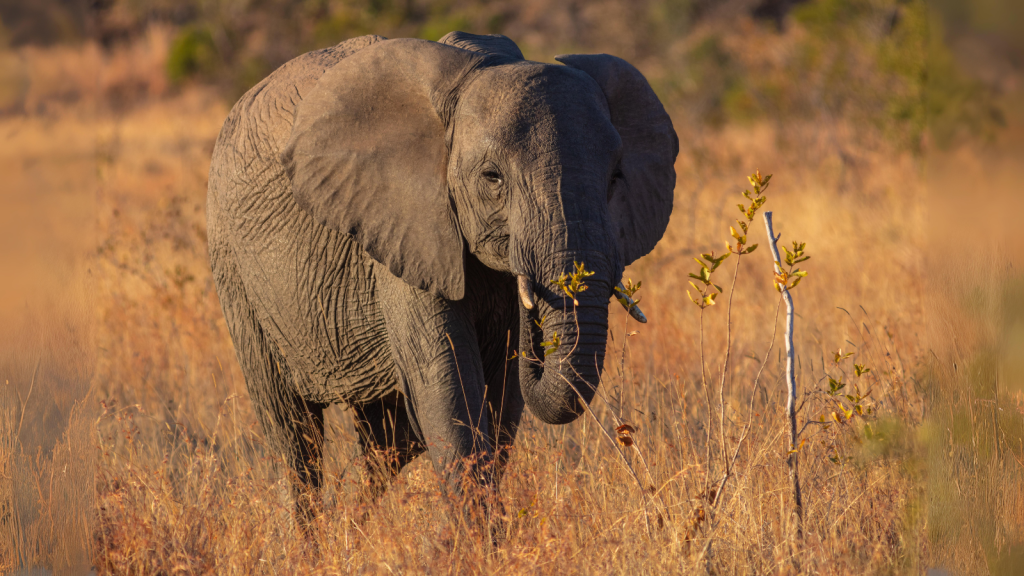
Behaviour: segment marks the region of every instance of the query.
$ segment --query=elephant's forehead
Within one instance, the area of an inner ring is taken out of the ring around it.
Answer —
[[[460,99],[458,112],[463,130],[475,132],[493,142],[506,145],[523,144],[535,150],[542,145],[562,146],[573,139],[604,140],[607,147],[616,148],[618,139],[612,128],[607,103],[599,87],[587,74],[569,67],[531,62],[522,62],[485,68],[478,71],[468,83]]]

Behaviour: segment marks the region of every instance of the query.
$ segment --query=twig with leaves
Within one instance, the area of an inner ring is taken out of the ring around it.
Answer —
[[[726,484],[732,475],[739,448],[746,436],[746,429],[738,442],[730,460],[725,431],[725,409],[724,388],[731,355],[732,333],[731,311],[742,257],[755,251],[758,244],[747,245],[749,227],[757,213],[768,199],[764,194],[772,175],[763,176],[757,171],[747,178],[755,190],[744,190],[743,195],[750,202],[749,206],[742,203],[737,205],[743,217],[736,220],[739,230],[730,225],[730,233],[736,244],[726,243],[727,253],[717,257],[713,252],[700,255],[705,260],[695,259],[701,267],[697,274],[690,274],[690,278],[699,282],[700,286],[690,280],[690,285],[698,292],[698,298],[688,292],[689,297],[700,309],[700,346],[702,385],[708,410],[708,426],[706,430],[706,466],[703,497],[710,505],[709,513],[704,513],[702,504],[696,518],[710,520],[713,532],[715,524],[715,515]],[[719,451],[722,462],[722,475],[714,489],[710,488],[711,476],[711,441],[712,411],[709,391],[706,380],[703,344],[703,313],[706,308],[715,305],[717,296],[723,292],[721,287],[711,281],[712,275],[730,254],[736,254],[736,264],[727,307],[725,357],[720,370],[718,415],[719,419]],[[710,535],[701,552],[701,557],[707,557],[714,539]]]
[[[725,410],[724,391],[725,381],[731,355],[732,333],[732,325],[731,318],[733,298],[740,268],[740,262],[743,256],[754,252],[759,245],[755,244],[747,246],[747,235],[748,229],[759,209],[763,206],[767,199],[764,195],[772,176],[768,175],[763,177],[758,170],[752,175],[747,177],[755,191],[744,190],[743,196],[750,201],[749,207],[741,203],[737,205],[744,218],[735,220],[743,233],[738,232],[734,227],[730,226],[730,232],[735,241],[735,245],[726,243],[728,252],[736,255],[736,264],[727,307],[726,333],[726,351],[720,375],[719,397],[720,419],[720,439],[724,471],[723,476],[727,479],[731,474],[731,465],[728,458],[725,434]],[[719,489],[716,501],[721,494]]]
[[[831,445],[823,441],[822,445],[833,453],[828,459],[835,464],[843,464],[844,458],[840,455],[837,443],[838,435],[844,429],[852,431],[849,422],[858,417],[865,421],[863,432],[866,438],[872,438],[873,432],[867,421],[873,414],[874,408],[868,402],[873,390],[869,387],[863,393],[861,387],[867,375],[872,371],[870,367],[854,362],[853,369],[855,380],[847,381],[848,375],[841,367],[854,353],[843,353],[841,348],[833,354],[834,367],[842,372],[834,377],[826,373],[825,377],[828,382],[829,389],[822,391],[827,398],[825,412],[820,414],[817,421],[808,419],[801,429],[801,433],[810,425],[819,425],[822,431],[826,431],[836,425],[837,434],[833,435]],[[852,458],[846,457],[846,461]]]
[[[697,258],[693,258],[701,267],[697,274],[690,273],[689,276],[701,283],[701,287],[690,280],[690,284],[698,293],[698,297],[694,297],[687,289],[688,297],[700,308],[699,321],[699,350],[702,388],[704,393],[708,420],[705,442],[706,454],[704,486],[703,494],[706,498],[711,499],[709,492],[711,469],[711,428],[713,419],[709,388],[707,384],[706,366],[704,348],[704,312],[709,307],[715,305],[717,296],[722,292],[722,288],[711,281],[712,275],[729,255],[728,252],[720,256],[715,256],[714,251],[700,255],[706,262]]]
[[[620,384],[618,397],[619,411],[619,418],[623,419],[623,396],[626,385],[625,359],[628,338],[639,333],[636,331],[628,332],[629,317],[645,323],[646,319],[639,311],[638,305],[641,299],[640,297],[633,298],[637,291],[641,288],[642,282],[633,283],[631,279],[626,279],[614,288],[616,300],[629,312],[624,320],[623,336],[619,359],[620,363],[619,368]]]
[[[795,354],[793,339],[795,311],[791,292],[808,273],[795,266],[811,258],[804,253],[805,243],[793,242],[792,252],[783,245],[783,250],[786,254],[784,267],[777,245],[780,235],[776,236],[773,231],[772,212],[767,210],[763,215],[775,266],[774,286],[781,293],[787,309],[785,341],[787,355],[786,376],[788,397],[787,404],[787,415],[789,431],[789,446],[787,458],[796,525],[795,532],[797,539],[802,538],[802,501],[799,478],[798,459],[799,450],[796,411],[796,384],[794,360]]]

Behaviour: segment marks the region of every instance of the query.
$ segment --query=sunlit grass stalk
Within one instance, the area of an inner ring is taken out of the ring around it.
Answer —
[[[737,255],[733,281],[730,287],[730,292],[726,312],[726,336],[725,355],[721,369],[720,377],[719,398],[720,442],[724,471],[723,476],[727,478],[730,474],[730,467],[727,458],[727,449],[725,433],[725,408],[724,389],[726,376],[728,371],[731,354],[732,336],[732,309],[733,299],[740,269],[742,253]]]
[[[706,498],[709,493],[711,474],[711,429],[713,418],[712,407],[709,390],[706,379],[704,343],[704,328],[703,324],[704,310],[702,306],[699,316],[699,350],[702,388],[704,393],[707,412],[707,420],[708,424],[705,428],[706,436],[706,452],[704,474],[704,486],[702,494]]]
[[[743,430],[735,445],[731,458],[728,463],[727,470],[734,470],[742,446],[748,435],[753,423],[753,404],[763,371],[769,359],[777,336],[778,318],[781,308],[781,298],[776,309],[773,325],[773,332],[768,348],[760,365],[751,388],[751,393],[748,405],[748,417]],[[711,531],[698,559],[698,563],[707,556],[714,541],[713,535],[721,524],[714,521],[723,500],[722,496],[729,480],[734,474],[728,473],[721,478],[717,487],[709,516],[712,520]]]
[[[657,483],[654,478],[639,446],[638,440],[631,435],[636,430],[623,417],[624,395],[626,383],[625,374],[625,358],[628,339],[631,335],[628,329],[630,318],[646,324],[646,318],[639,309],[640,297],[633,298],[642,285],[642,280],[634,284],[631,279],[627,279],[615,288],[615,297],[626,310],[627,314],[624,320],[623,329],[623,338],[620,359],[620,389],[619,396],[618,417],[615,430],[619,435],[619,443],[632,448],[644,469],[652,490]],[[655,491],[656,496],[668,516],[671,512],[659,492]]]
[[[586,411],[593,420],[604,436],[609,441],[613,448],[620,457],[630,475],[637,485],[640,492],[643,508],[645,524],[646,529],[649,537],[653,535],[651,528],[648,508],[649,506],[649,501],[647,497],[645,487],[623,451],[621,451],[617,442],[603,425],[579,392],[564,375],[559,375],[565,382],[578,396],[581,404],[585,407]]]

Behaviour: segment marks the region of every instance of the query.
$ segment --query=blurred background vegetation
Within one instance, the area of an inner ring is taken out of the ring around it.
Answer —
[[[232,101],[278,66],[301,53],[364,34],[435,39],[452,30],[505,34],[517,41],[530,59],[545,60],[564,52],[610,52],[638,64],[675,117],[698,130],[767,119],[774,122],[849,120],[868,141],[877,133],[902,148],[920,150],[927,136],[942,148],[964,137],[990,139],[1005,121],[1000,102],[1010,70],[1021,67],[1024,41],[1010,29],[1024,9],[1012,0],[959,1],[885,0],[593,0],[222,0],[3,0],[0,4],[0,45],[7,47],[94,42],[107,52],[141,40],[156,26],[171,37],[163,71],[171,90],[191,82],[212,85]],[[15,58],[5,58],[0,109],[24,110],[28,86]],[[152,90],[113,85],[120,105],[151,95]]]
[[[276,487],[274,475],[253,479],[245,457],[208,467],[204,445],[246,446],[258,433],[208,272],[204,204],[210,154],[227,110],[241,94],[291,57],[362,34],[437,39],[451,30],[506,34],[530,59],[551,62],[557,53],[606,52],[628,59],[646,75],[669,110],[681,139],[674,220],[656,252],[630,270],[644,280],[644,307],[652,315],[629,359],[638,382],[629,405],[648,406],[651,449],[669,475],[692,469],[663,425],[700,436],[706,422],[698,400],[696,316],[681,290],[690,256],[719,248],[745,173],[774,172],[772,204],[788,234],[808,240],[815,268],[799,295],[804,390],[820,396],[824,358],[857,345],[874,366],[881,416],[871,437],[851,431],[845,450],[866,456],[843,468],[812,441],[800,467],[808,482],[809,532],[824,541],[801,552],[826,573],[886,573],[940,565],[959,573],[1021,574],[1024,557],[1024,365],[1023,196],[1018,191],[1024,153],[1024,2],[1014,0],[0,0],[0,367],[0,573],[13,566],[107,566],[99,563],[155,558],[149,573],[180,559],[242,566],[283,541],[302,565],[301,547],[288,538],[289,507],[275,508],[271,520],[244,506]],[[551,446],[595,446],[579,427],[524,427],[519,444],[527,454],[510,484],[553,519],[590,505],[595,515],[579,526],[619,525],[618,512],[634,506],[625,490],[608,506],[606,477],[577,485],[573,501],[557,499],[563,455]],[[746,515],[724,537],[746,559],[721,555],[722,566],[748,566],[753,574],[790,553],[774,503],[787,474],[778,458],[751,470],[734,510]],[[586,545],[605,574],[637,569],[636,552],[649,573],[670,572],[679,557],[638,538],[583,530],[552,554],[548,540],[520,537],[523,566],[542,553],[560,570]],[[737,299],[736,359],[763,353],[763,331],[775,313],[768,266],[762,266]],[[390,502],[373,534],[386,546],[368,561],[405,561],[402,550],[437,513],[431,506],[409,507],[403,498],[420,490],[413,484]],[[190,529],[217,516],[220,509],[221,540]],[[579,466],[589,474],[618,468],[606,456]],[[235,428],[215,436],[225,406],[231,405]],[[767,397],[755,409],[769,419],[782,406]],[[746,403],[747,364],[731,389]],[[124,427],[122,452],[81,448],[112,445]],[[142,447],[141,457],[121,459],[124,446]],[[763,435],[764,454],[776,454],[777,443]],[[181,476],[181,470],[209,470],[208,476]],[[335,472],[349,461],[339,446]],[[172,495],[183,507],[161,507]],[[452,569],[442,554],[436,571]],[[229,483],[249,477],[248,489]],[[222,487],[206,492],[209,477]]]

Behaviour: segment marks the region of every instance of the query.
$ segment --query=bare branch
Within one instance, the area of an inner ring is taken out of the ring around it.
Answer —
[[[792,495],[796,520],[796,532],[797,538],[802,538],[802,503],[799,479],[796,410],[796,386],[794,362],[795,352],[793,340],[794,322],[795,311],[792,297],[786,285],[777,283],[787,308],[785,341],[787,358],[786,375],[788,394],[787,411],[790,439],[787,460],[792,488]],[[772,211],[767,211],[763,214],[770,246],[775,264],[775,274],[783,275],[782,262],[777,245],[778,237],[774,234],[772,222]]]

